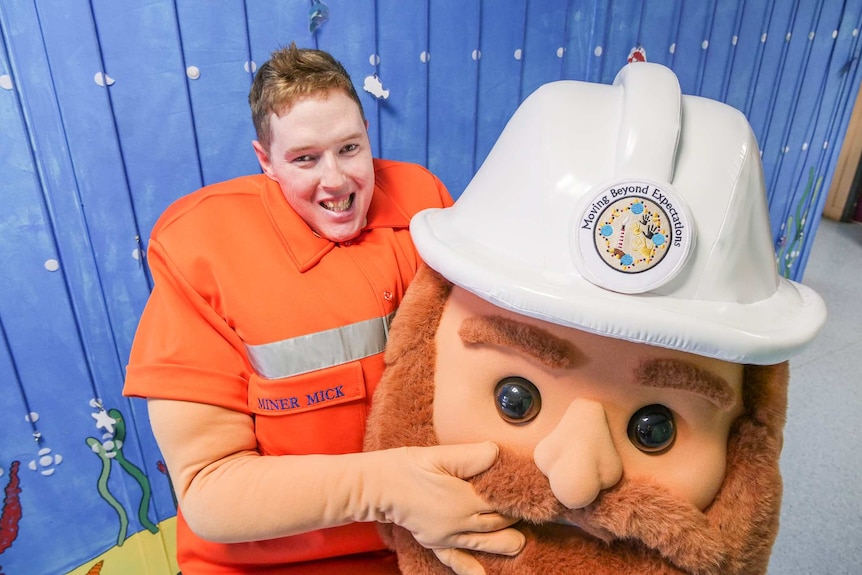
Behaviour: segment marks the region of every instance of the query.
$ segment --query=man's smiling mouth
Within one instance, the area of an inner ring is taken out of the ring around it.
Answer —
[[[326,200],[319,202],[320,206],[330,211],[337,212],[343,212],[349,210],[351,207],[355,198],[355,194],[351,193],[350,195],[344,198],[335,200]]]

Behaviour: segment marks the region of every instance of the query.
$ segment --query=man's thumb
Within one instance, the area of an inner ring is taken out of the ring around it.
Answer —
[[[437,462],[446,473],[462,479],[467,479],[485,471],[496,461],[499,451],[498,445],[490,441],[486,442],[440,446],[439,447],[447,452],[446,456]]]

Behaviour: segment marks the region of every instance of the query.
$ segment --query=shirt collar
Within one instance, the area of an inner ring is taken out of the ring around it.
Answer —
[[[290,207],[277,182],[261,174],[265,181],[263,199],[266,210],[283,243],[285,249],[300,272],[304,272],[312,268],[330,251],[335,247],[336,243],[317,235],[297,213]],[[375,228],[409,228],[410,217],[392,197],[375,183],[372,199],[367,215],[367,222],[361,234]]]

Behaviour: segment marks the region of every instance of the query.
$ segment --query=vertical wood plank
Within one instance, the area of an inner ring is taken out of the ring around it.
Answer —
[[[439,176],[454,197],[458,197],[473,176],[475,145],[474,138],[478,83],[479,33],[482,3],[478,0],[459,1],[453,0],[436,0],[430,4],[430,36],[429,89],[428,112],[429,118],[428,141],[428,167]]]

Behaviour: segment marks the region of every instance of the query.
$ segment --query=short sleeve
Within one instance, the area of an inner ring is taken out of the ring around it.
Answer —
[[[250,370],[243,343],[234,331],[203,297],[192,287],[155,237],[149,243],[148,259],[155,286],[142,315],[132,346],[123,393],[128,396],[160,398],[208,403],[247,413],[247,389]]]

